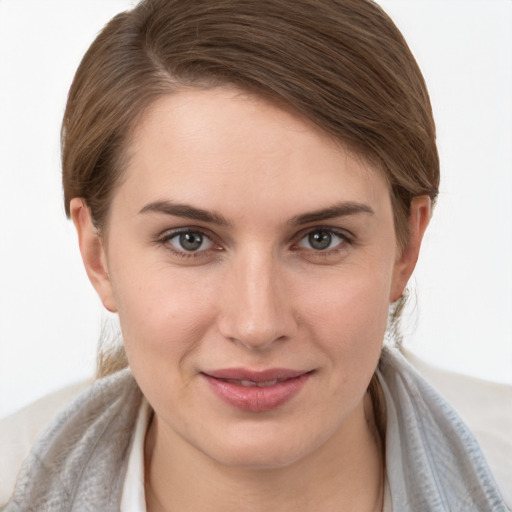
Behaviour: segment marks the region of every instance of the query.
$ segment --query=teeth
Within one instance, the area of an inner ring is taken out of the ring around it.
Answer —
[[[252,381],[246,380],[242,380],[238,382],[243,386],[246,387],[252,387],[257,386],[257,383]]]
[[[277,379],[261,382],[256,382],[247,380],[233,381],[233,382],[245,387],[267,387],[275,385],[277,383]]]
[[[274,379],[274,380],[262,382],[257,385],[260,387],[267,387],[272,386],[276,384],[277,384],[278,380],[276,379]]]

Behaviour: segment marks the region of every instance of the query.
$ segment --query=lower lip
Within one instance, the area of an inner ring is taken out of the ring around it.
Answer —
[[[253,412],[262,412],[274,409],[286,403],[303,388],[310,375],[311,374],[307,373],[297,377],[285,380],[274,385],[265,387],[251,386],[243,386],[235,383],[223,381],[204,374],[203,375],[213,391],[226,403],[233,407],[246,411]]]

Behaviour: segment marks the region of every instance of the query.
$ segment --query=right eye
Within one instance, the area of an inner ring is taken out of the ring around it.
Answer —
[[[191,256],[195,253],[200,253],[209,249],[211,249],[214,244],[210,238],[202,232],[193,230],[180,230],[180,231],[168,233],[162,238],[161,242],[171,246],[171,250],[184,256]]]

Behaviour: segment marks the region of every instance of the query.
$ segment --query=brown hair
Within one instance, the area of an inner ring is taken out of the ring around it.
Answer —
[[[411,200],[415,196],[427,194],[435,201],[439,183],[439,164],[435,138],[435,127],[427,90],[419,68],[399,30],[377,4],[368,0],[144,0],[132,10],[117,15],[103,29],[85,55],[77,71],[70,91],[62,128],[62,162],[66,214],[72,197],[83,197],[100,232],[106,223],[111,198],[123,172],[126,142],[138,119],[159,96],[173,92],[179,85],[205,87],[230,84],[288,105],[350,148],[374,162],[382,169],[390,185],[398,244],[403,247],[407,239],[407,222]]]

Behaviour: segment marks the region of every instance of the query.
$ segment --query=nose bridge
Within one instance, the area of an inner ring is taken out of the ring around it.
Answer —
[[[230,273],[230,279],[222,309],[221,329],[224,336],[251,349],[261,349],[269,346],[277,341],[286,339],[292,335],[295,327],[289,294],[283,281],[283,274],[279,264],[270,252],[252,250],[239,255],[233,263],[234,267]]]

